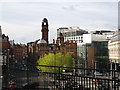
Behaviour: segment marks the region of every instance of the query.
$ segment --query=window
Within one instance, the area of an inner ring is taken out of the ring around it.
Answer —
[[[60,50],[60,47],[57,47],[57,50]]]

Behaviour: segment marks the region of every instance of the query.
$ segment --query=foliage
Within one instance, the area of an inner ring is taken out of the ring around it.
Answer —
[[[38,59],[37,63],[39,64],[37,65],[42,65],[53,66],[57,66],[68,67],[72,67],[74,62],[73,63],[74,58],[72,54],[71,53],[61,54],[63,53],[59,53],[55,54],[51,53],[47,55],[44,55],[44,57]],[[63,68],[60,68],[60,69],[57,67],[50,67],[38,66],[36,67],[44,72],[49,72],[58,73],[58,72],[63,70]]]

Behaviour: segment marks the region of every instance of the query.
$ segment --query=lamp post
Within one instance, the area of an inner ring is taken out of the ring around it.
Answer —
[[[97,61],[95,61],[95,72],[94,73],[96,79],[96,65]]]
[[[80,61],[83,60],[79,57],[77,57],[78,67],[78,74],[80,74],[80,69],[81,65]]]
[[[75,75],[75,65],[76,67],[75,63],[75,60],[76,59],[72,58],[73,64],[73,75]]]
[[[79,53],[82,55],[79,56],[81,56],[82,68],[83,70],[84,66],[83,65],[83,53]],[[83,73],[83,71],[82,69],[82,73]]]
[[[87,69],[86,64],[86,58],[84,62],[85,62],[85,77],[86,75],[86,67]]]
[[[110,79],[112,79],[112,74],[113,76],[112,71],[112,67],[113,69],[112,64],[112,60],[110,60]]]
[[[83,69],[84,67],[84,74],[86,77],[86,67],[87,69],[86,64],[86,57],[87,57],[85,52],[84,52],[82,53],[81,54],[81,59],[83,60],[84,64]],[[83,54],[85,54],[84,60],[83,58]]]

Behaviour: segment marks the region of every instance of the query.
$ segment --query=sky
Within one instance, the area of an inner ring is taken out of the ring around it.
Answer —
[[[2,29],[2,33],[3,33],[9,36],[10,40],[14,40],[17,43],[26,43],[37,40],[37,39],[41,39],[41,25],[43,18],[47,18],[48,19],[49,27],[49,40],[51,43],[52,39],[56,39],[57,31],[58,28],[62,27],[66,27],[77,26],[81,28],[82,29],[89,31],[98,30],[102,30],[106,29],[111,30],[117,30],[118,28],[118,2],[74,2],[76,1],[68,2],[58,2],[52,1],[54,2],[50,2],[46,1],[48,2],[0,2],[0,24]]]

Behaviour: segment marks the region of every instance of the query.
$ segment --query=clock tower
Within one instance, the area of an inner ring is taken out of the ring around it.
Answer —
[[[41,33],[42,31],[42,40],[45,40],[48,44],[48,30],[49,32],[48,27],[48,21],[45,17],[42,22],[42,28]]]

